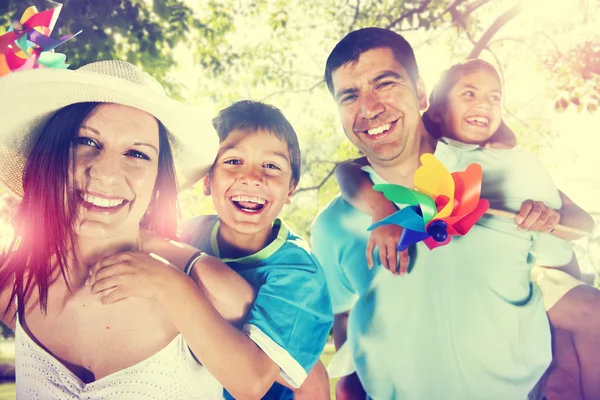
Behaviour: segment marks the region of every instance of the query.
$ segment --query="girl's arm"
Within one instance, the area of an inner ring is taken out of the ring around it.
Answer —
[[[581,208],[560,190],[559,192],[562,203],[561,209],[559,210],[560,218],[559,222],[563,225],[574,228],[577,228],[586,231],[588,235],[592,233],[595,227],[595,223],[591,215]],[[581,237],[574,237],[569,240],[575,240]]]
[[[366,173],[361,168],[369,163],[364,157],[352,161],[348,161],[338,165],[335,171],[335,175],[339,185],[342,197],[356,209],[372,217],[373,224],[397,211],[397,207],[381,193],[372,189],[373,184]],[[402,228],[395,225],[384,225],[373,230],[369,239],[366,250],[367,263],[370,269],[373,265],[373,251],[376,246],[379,250],[379,257],[382,265],[394,274],[404,275],[407,271],[408,261],[408,252],[404,252],[398,257],[396,246],[402,233]]]
[[[554,230],[556,226],[560,223],[561,225],[582,230],[589,235],[593,230],[595,225],[591,216],[577,205],[563,193],[559,191],[562,203],[561,210],[555,210],[548,207],[541,201],[526,200],[522,203],[521,208],[515,219],[520,229],[550,233],[555,236],[568,241],[575,240],[585,236],[585,233],[580,234],[570,231]]]

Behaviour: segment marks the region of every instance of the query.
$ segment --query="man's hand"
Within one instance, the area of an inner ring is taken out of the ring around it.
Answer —
[[[378,227],[372,231],[367,245],[366,252],[367,263],[369,268],[373,268],[373,251],[376,246],[379,250],[379,256],[382,266],[390,271],[395,275],[399,274],[402,276],[406,274],[408,267],[408,251],[406,250],[399,254],[399,258],[396,246],[404,229],[396,225],[391,224],[389,225],[383,225]]]
[[[515,219],[516,222],[521,230],[537,231],[545,233],[549,233],[559,224],[560,218],[559,212],[546,206],[542,201],[525,200],[522,204],[519,212]]]
[[[123,252],[104,258],[95,264],[90,270],[90,276],[86,282],[91,288],[92,293],[101,293],[101,303],[106,304],[113,303],[128,297],[148,298],[160,301],[161,296],[166,284],[174,282],[177,274],[186,276],[165,260],[151,253],[139,252]]]

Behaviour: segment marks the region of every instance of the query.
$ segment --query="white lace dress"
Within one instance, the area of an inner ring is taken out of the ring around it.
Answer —
[[[15,334],[16,356],[15,364],[16,370],[16,391],[18,400],[24,399],[49,400],[53,399],[68,400],[75,399],[98,400],[103,399],[148,400],[152,399],[161,400],[185,400],[189,399],[210,400],[223,398],[223,388],[209,372],[195,360],[182,336],[178,335],[164,348],[148,358],[134,365],[87,384],[74,374],[55,358],[30,338],[17,319]]]

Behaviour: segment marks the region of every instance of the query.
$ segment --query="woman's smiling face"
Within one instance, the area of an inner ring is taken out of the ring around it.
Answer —
[[[121,105],[107,103],[99,106],[88,116],[81,126],[73,144],[74,152],[72,175],[75,193],[78,203],[75,230],[78,235],[97,237],[111,237],[130,230],[139,229],[139,224],[147,209],[151,199],[158,172],[159,138],[158,122],[152,115],[137,109]]]

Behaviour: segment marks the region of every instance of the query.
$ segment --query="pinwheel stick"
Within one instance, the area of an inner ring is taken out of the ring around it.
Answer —
[[[562,225],[557,225],[550,234],[566,240],[573,240],[578,239],[582,237],[588,236],[588,234],[585,230],[569,227]],[[514,220],[517,214],[507,211],[489,208],[486,212],[487,214],[495,216]]]

